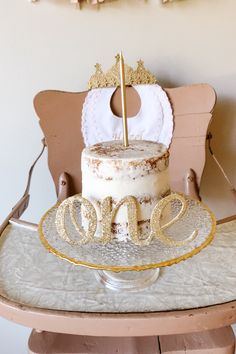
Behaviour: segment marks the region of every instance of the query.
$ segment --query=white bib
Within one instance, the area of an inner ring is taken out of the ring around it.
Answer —
[[[140,96],[141,104],[140,110],[137,115],[128,119],[129,140],[148,140],[163,143],[168,148],[171,142],[173,130],[173,117],[171,105],[165,92],[159,85],[138,85],[133,87]],[[122,119],[114,115],[110,105],[112,96],[117,88],[98,88],[88,92],[83,106],[82,117],[82,133],[86,147],[104,141],[119,140],[123,140],[123,130]]]

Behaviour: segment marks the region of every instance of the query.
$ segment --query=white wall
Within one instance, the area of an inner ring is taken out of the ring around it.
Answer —
[[[215,137],[214,145],[215,151],[236,186],[236,169],[235,165],[236,145],[235,135],[236,131],[236,23],[235,18],[236,0],[184,0],[163,6],[156,0],[122,0],[112,1],[104,5],[99,9],[86,7],[81,11],[77,10],[66,0],[42,0],[34,5],[25,0],[0,0],[0,164],[1,168],[0,187],[0,221],[4,217],[23,192],[28,167],[41,148],[40,141],[42,136],[32,105],[32,99],[39,90],[50,89],[60,89],[72,91],[83,90],[96,62],[101,62],[106,70],[110,66],[116,53],[122,49],[128,63],[134,65],[136,60],[141,57],[145,60],[146,66],[156,74],[163,86],[173,86],[205,82],[211,84],[218,94],[218,101],[211,129]],[[209,204],[219,216],[226,216],[236,211],[236,206],[230,198],[230,193],[223,179],[209,158],[203,178],[202,191]],[[32,204],[25,217],[36,222],[42,214],[55,200],[53,186],[47,169],[45,156],[37,168],[32,188]]]

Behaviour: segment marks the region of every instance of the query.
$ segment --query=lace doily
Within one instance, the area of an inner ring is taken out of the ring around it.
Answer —
[[[133,87],[140,96],[141,102],[141,108],[137,115],[128,119],[129,139],[148,140],[162,143],[168,147],[171,142],[173,130],[173,117],[171,105],[165,92],[159,85],[138,85]],[[83,106],[82,117],[82,133],[86,147],[104,141],[119,140],[123,140],[123,132],[122,119],[113,114],[110,104],[112,96],[117,88],[102,88],[89,91]]]

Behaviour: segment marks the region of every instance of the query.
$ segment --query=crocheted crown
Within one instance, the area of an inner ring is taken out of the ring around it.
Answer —
[[[119,64],[120,58],[119,53],[116,57],[116,63],[105,73],[103,72],[101,64],[96,63],[95,67],[96,71],[91,77],[88,83],[88,89],[100,88],[111,87],[116,87],[120,86],[120,69]],[[128,86],[138,85],[145,84],[157,84],[157,80],[155,76],[144,67],[144,63],[141,59],[137,63],[137,67],[135,70],[131,67],[125,64],[125,84]]]

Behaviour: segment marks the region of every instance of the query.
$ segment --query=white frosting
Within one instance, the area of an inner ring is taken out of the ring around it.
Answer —
[[[159,158],[163,156],[167,152],[167,148],[164,144],[143,140],[133,140],[129,141],[129,146],[127,147],[124,146],[122,141],[118,140],[115,141],[111,141],[99,143],[94,145],[90,147],[85,148],[82,153],[82,157],[95,158],[99,158],[99,160],[121,160],[119,159],[126,160],[133,160],[140,159]]]
[[[84,149],[82,153],[82,196],[91,201],[97,211],[98,219],[101,217],[100,208],[100,202],[110,195],[115,203],[119,202],[122,198],[128,195],[136,197],[140,203],[140,207],[138,213],[138,221],[142,222],[150,219],[151,213],[158,200],[168,193],[169,189],[168,162],[168,155],[166,147],[162,144],[145,141],[130,141],[128,149],[124,147],[122,142],[118,141],[112,141],[93,145],[92,147]],[[122,206],[117,213],[113,222],[119,225],[119,231],[123,224],[125,234],[127,231],[127,208]]]
[[[96,202],[104,199],[105,197],[110,196],[117,202],[127,195],[135,196],[137,199],[151,198],[150,202],[146,203],[141,206],[138,218],[139,221],[150,219],[150,214],[160,197],[158,196],[164,195],[169,190],[168,175],[168,171],[166,168],[164,171],[154,174],[149,175],[149,174],[134,180],[126,178],[121,179],[109,180],[98,178],[92,173],[87,170],[83,172],[83,186],[82,193],[84,197],[92,202],[95,206]],[[122,207],[118,211],[114,222],[120,223],[127,221],[126,208]],[[89,183],[84,183],[84,181],[89,181]]]

